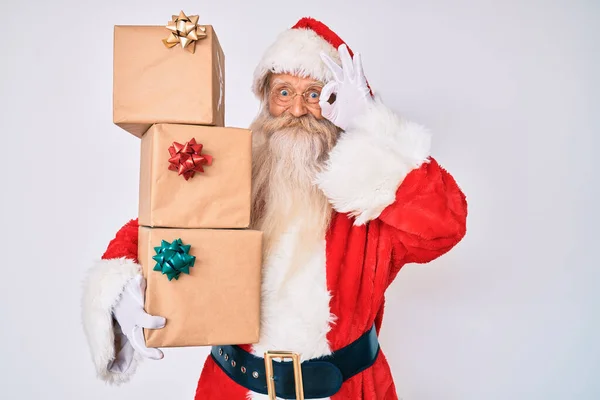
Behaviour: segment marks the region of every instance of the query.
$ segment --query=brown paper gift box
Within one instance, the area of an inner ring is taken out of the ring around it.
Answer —
[[[206,25],[207,37],[196,42],[194,54],[182,49],[180,45],[168,49],[162,42],[171,32],[163,26],[114,26],[113,107],[113,122],[126,130],[139,137],[154,123],[178,123],[224,126],[224,55],[212,26]]]
[[[148,347],[176,347],[227,344],[255,344],[259,339],[260,313],[262,232],[250,230],[179,229],[139,227],[139,258],[147,283],[145,303],[146,313],[166,317],[165,328],[143,330]],[[160,246],[162,239],[171,242],[178,238],[191,247],[189,253],[197,258],[189,275],[182,273],[177,280],[168,280],[167,276],[153,269],[156,263],[152,258],[156,254],[154,247]]]
[[[151,127],[141,140],[141,159],[139,205],[139,225],[158,227],[194,228],[248,228],[250,220],[251,198],[251,131],[246,129],[183,125],[158,124]],[[193,138],[203,146],[202,153],[213,157],[212,165],[204,167],[204,172],[198,172],[187,181],[177,172],[168,169],[170,155],[167,149],[175,142],[184,144]]]

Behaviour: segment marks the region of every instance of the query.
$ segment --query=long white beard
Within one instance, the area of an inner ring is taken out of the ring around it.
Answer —
[[[251,126],[253,133],[253,191],[252,228],[263,231],[264,254],[267,258],[281,236],[292,223],[298,231],[298,238],[293,257],[295,267],[290,272],[301,266],[312,248],[323,239],[330,221],[332,210],[328,200],[313,182],[316,175],[321,169],[339,134],[339,130],[329,122],[308,117],[293,121],[291,116],[274,118],[263,111]]]

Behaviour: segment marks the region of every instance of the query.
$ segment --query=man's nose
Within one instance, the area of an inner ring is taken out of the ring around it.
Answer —
[[[306,115],[308,112],[306,105],[302,96],[298,95],[293,100],[293,102],[289,109],[290,114],[294,116],[295,117],[300,117]]]

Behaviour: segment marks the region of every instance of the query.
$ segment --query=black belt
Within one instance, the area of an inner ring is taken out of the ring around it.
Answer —
[[[302,380],[301,385],[306,399],[324,398],[332,396],[340,390],[343,382],[373,365],[379,352],[379,345],[375,325],[369,331],[347,346],[336,351],[331,355],[308,360],[301,363]],[[238,384],[257,393],[269,394],[266,375],[265,359],[252,354],[235,345],[213,346],[211,352],[212,357],[225,373]],[[298,384],[295,379],[293,362],[275,362],[273,364],[273,380],[277,397],[285,399],[296,399]]]

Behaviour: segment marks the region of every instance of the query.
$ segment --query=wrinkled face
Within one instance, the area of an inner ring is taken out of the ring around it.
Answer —
[[[319,104],[319,97],[324,84],[311,78],[305,78],[288,74],[274,74],[269,78],[268,95],[268,109],[271,116],[278,117],[286,113],[296,117],[301,117],[309,114],[319,120],[323,118]]]
[[[330,202],[314,183],[315,177],[322,168],[342,131],[322,115],[319,100],[323,83],[315,80],[287,74],[270,74],[265,78],[261,101],[261,109],[251,125],[253,147],[251,228],[263,231],[263,242],[265,254],[269,254],[273,246],[288,228],[290,223],[301,221],[296,229],[299,240],[293,257],[298,267],[305,264],[302,254],[313,254],[308,249],[313,248],[315,238],[322,238],[332,214]]]

